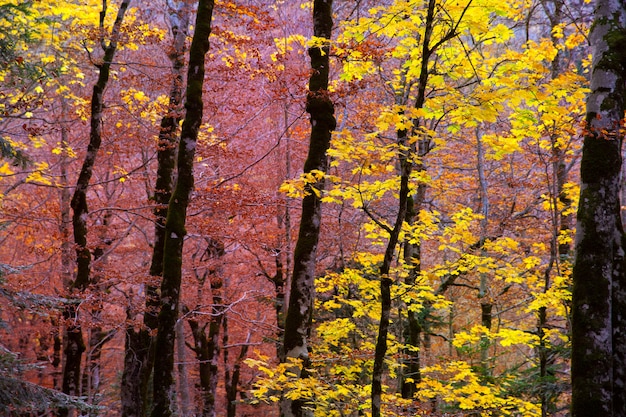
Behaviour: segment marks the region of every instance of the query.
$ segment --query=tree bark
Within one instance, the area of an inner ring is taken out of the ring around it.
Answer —
[[[169,56],[172,66],[172,80],[169,96],[169,111],[161,120],[158,140],[156,181],[154,191],[155,238],[149,274],[154,279],[145,286],[145,310],[143,316],[143,327],[136,329],[131,323],[126,328],[125,357],[122,379],[121,399],[122,417],[140,417],[146,415],[149,401],[149,384],[154,361],[154,332],[158,326],[158,315],[159,301],[157,290],[157,281],[161,279],[163,268],[163,253],[165,237],[165,226],[168,204],[171,197],[176,157],[177,129],[181,116],[181,101],[183,89],[183,72],[190,13],[188,1],[168,0],[169,17],[173,40],[172,51]],[[130,307],[127,312],[128,320],[132,323],[136,314]]]
[[[76,276],[71,286],[71,290],[77,290],[81,292],[87,289],[90,283],[91,253],[87,245],[87,221],[88,209],[86,195],[96,158],[101,145],[103,100],[104,92],[108,83],[111,64],[117,49],[119,35],[124,16],[131,0],[122,0],[111,33],[111,38],[108,45],[104,47],[104,55],[102,61],[98,66],[99,71],[98,78],[93,88],[91,104],[90,135],[88,147],[70,204],[73,211],[72,216],[72,221],[77,264]],[[81,360],[85,347],[82,331],[77,314],[75,304],[66,305],[64,315],[67,325],[65,336],[65,367],[63,377],[63,392],[72,395],[79,395]],[[106,13],[106,2],[104,2],[101,15],[100,27],[104,28],[104,17]],[[69,414],[69,409],[61,409],[61,416]]]
[[[298,238],[294,252],[294,267],[290,289],[289,304],[286,316],[283,343],[283,352],[286,358],[302,359],[303,363],[303,370],[293,370],[300,377],[307,377],[304,368],[308,363],[308,340],[311,331],[316,253],[321,222],[321,195],[316,195],[324,190],[324,180],[322,177],[317,183],[307,186],[305,196],[302,203],[302,212]],[[322,47],[311,47],[308,51],[311,61],[312,72],[309,81],[306,110],[310,115],[311,130],[308,156],[304,165],[304,173],[315,171],[327,172],[328,163],[326,153],[330,145],[331,133],[335,128],[334,106],[328,94],[329,66],[329,44]],[[332,0],[314,0],[313,12],[314,37],[330,40],[332,28]],[[304,406],[308,399],[289,400],[285,398],[281,403],[281,417],[299,417],[312,414]]]
[[[199,128],[202,122],[203,110],[202,94],[205,69],[205,56],[209,49],[209,42],[214,4],[214,0],[199,0],[194,33],[190,49],[189,67],[187,77],[186,100],[185,105],[186,113],[182,128],[178,154],[178,173],[176,185],[169,202],[165,230],[165,238],[163,258],[163,278],[161,286],[160,309],[158,320],[158,331],[155,344],[155,354],[159,361],[155,361],[154,372],[154,406],[151,417],[167,417],[172,416],[175,385],[173,376],[174,368],[174,351],[175,325],[178,318],[179,296],[180,295],[183,241],[186,234],[185,226],[187,209],[194,181],[193,172],[193,162]]]
[[[587,114],[581,165],[581,194],[577,216],[576,257],[573,272],[572,315],[572,417],[625,416],[625,336],[624,315],[626,311],[624,273],[624,233],[620,215],[621,151],[623,137],[624,93],[626,68],[626,5],[620,0],[597,0],[590,38],[593,50],[591,81],[591,92],[587,100]]]

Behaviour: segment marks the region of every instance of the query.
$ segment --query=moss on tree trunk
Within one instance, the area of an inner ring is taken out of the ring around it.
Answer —
[[[572,417],[626,416],[625,391],[625,320],[626,308],[624,273],[624,235],[620,214],[622,123],[624,108],[625,60],[620,58],[626,46],[625,38],[626,12],[624,3],[617,0],[597,0],[594,25],[590,35],[593,51],[593,62],[591,80],[591,92],[587,101],[587,120],[581,164],[581,191],[577,222],[576,256],[573,274],[572,328]]]

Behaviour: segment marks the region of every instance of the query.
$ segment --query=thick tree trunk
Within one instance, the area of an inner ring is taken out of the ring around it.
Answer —
[[[87,219],[88,211],[86,195],[96,158],[101,144],[103,100],[104,92],[108,82],[111,64],[117,49],[117,45],[120,29],[130,0],[122,0],[113,27],[109,43],[104,49],[104,55],[102,61],[98,66],[99,71],[98,78],[93,88],[91,104],[90,136],[87,150],[70,204],[73,211],[72,218],[77,267],[75,279],[71,286],[72,290],[85,291],[90,283],[91,253],[87,245]],[[65,364],[63,379],[63,392],[72,395],[78,395],[82,354],[85,349],[82,332],[74,303],[66,307],[64,316],[68,327],[66,333]],[[106,2],[104,2],[101,17],[100,26],[104,28],[104,18],[106,14]],[[60,415],[67,415],[69,410],[63,409]]]
[[[321,196],[315,194],[324,190],[324,178],[307,187],[307,194],[302,201],[302,212],[298,238],[294,252],[294,267],[290,289],[289,304],[285,321],[283,352],[286,357],[301,359],[306,367],[308,363],[308,340],[311,331],[316,253],[321,222]],[[304,173],[309,173],[315,170],[326,173],[328,164],[326,153],[330,145],[331,132],[336,126],[333,104],[328,94],[329,66],[329,45],[322,47],[312,47],[308,49],[312,71],[309,82],[309,91],[307,97],[307,111],[310,115],[311,129],[309,151],[304,167]],[[314,0],[313,12],[314,35],[319,38],[330,39],[332,28],[332,0]],[[283,400],[281,404],[281,417],[298,417],[311,414],[304,406],[308,399]],[[306,377],[304,370],[294,370],[299,377]]]
[[[147,284],[145,291],[145,310],[143,316],[143,328],[136,329],[131,323],[126,327],[125,358],[122,378],[121,401],[123,417],[141,417],[147,414],[147,407],[149,403],[149,383],[154,361],[154,332],[158,326],[157,316],[159,305],[157,290],[157,281],[162,277],[163,265],[163,253],[165,237],[165,226],[168,204],[172,192],[173,174],[175,167],[178,124],[181,118],[181,102],[183,87],[183,72],[190,13],[188,1],[168,0],[169,17],[173,40],[170,57],[173,77],[169,95],[169,111],[162,119],[160,125],[157,154],[157,175],[154,190],[155,237],[151,264],[149,272],[154,281]],[[128,309],[127,314],[130,323],[134,320],[136,313]]]
[[[576,256],[573,274],[572,325],[572,417],[621,417],[626,415],[624,377],[626,339],[624,322],[626,311],[624,273],[624,233],[620,216],[621,156],[625,85],[626,5],[620,0],[597,0],[595,18],[590,35],[593,52],[593,61],[591,79],[591,92],[587,100],[587,120],[581,164],[581,191],[577,222]]]
[[[186,234],[185,226],[187,209],[193,185],[193,162],[199,127],[202,123],[203,107],[202,96],[205,68],[205,56],[209,49],[209,42],[214,4],[214,0],[199,0],[194,35],[191,43],[185,107],[186,111],[182,129],[178,153],[178,172],[177,181],[169,205],[166,222],[163,261],[163,278],[161,287],[160,308],[158,319],[158,331],[155,344],[155,355],[159,358],[154,367],[154,407],[151,417],[168,417],[172,415],[175,395],[174,373],[174,350],[175,326],[178,316],[181,277],[183,240]]]

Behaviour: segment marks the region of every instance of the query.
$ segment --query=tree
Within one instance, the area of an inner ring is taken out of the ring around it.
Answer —
[[[199,0],[194,33],[189,52],[189,63],[185,101],[185,116],[182,127],[178,153],[177,180],[169,202],[165,228],[165,238],[163,256],[163,275],[160,298],[160,310],[158,318],[158,330],[155,346],[155,354],[159,359],[154,366],[154,406],[151,417],[160,417],[171,416],[173,412],[172,405],[175,389],[173,374],[174,370],[174,353],[175,325],[178,318],[182,269],[182,254],[184,238],[186,234],[185,226],[187,210],[194,181],[193,170],[194,157],[199,128],[202,122],[203,110],[202,98],[205,70],[205,56],[208,52],[214,4],[214,0]]]
[[[104,54],[101,63],[97,65],[99,72],[98,79],[94,85],[92,94],[89,143],[71,201],[72,212],[72,221],[76,255],[77,268],[75,277],[71,285],[71,289],[83,292],[89,287],[91,279],[90,274],[92,254],[87,244],[87,191],[93,172],[94,165],[102,142],[102,113],[104,106],[104,92],[109,80],[111,64],[117,50],[121,26],[131,0],[123,0],[120,5],[111,33],[111,38],[107,44],[103,41],[102,45]],[[82,330],[77,321],[77,313],[75,304],[69,304],[64,313],[64,318],[69,322],[65,335],[65,364],[63,380],[63,392],[70,395],[79,395],[80,379],[81,358],[85,348]],[[105,1],[100,17],[100,27],[104,28],[104,20],[107,11]]]
[[[328,90],[330,64],[329,57],[332,22],[332,0],[315,0],[313,7],[313,21],[314,43],[308,50],[311,61],[311,71],[306,109],[310,115],[311,129],[308,155],[304,167],[304,175],[312,175],[315,179],[306,186],[303,200],[298,239],[294,250],[292,279],[289,294],[289,304],[285,320],[283,351],[286,359],[301,360],[301,368],[295,372],[301,377],[306,377],[305,367],[308,366],[308,340],[310,336],[313,316],[314,286],[316,263],[316,255],[321,223],[321,193],[324,188],[324,176],[327,172],[328,164],[326,153],[330,145],[331,133],[336,127],[333,105]],[[310,414],[307,410],[306,399],[299,398],[292,400],[285,399],[281,404],[281,415],[287,417],[298,417]]]
[[[587,100],[587,112],[581,164],[581,190],[578,214],[573,276],[572,315],[572,402],[571,411],[573,417],[626,416],[626,347],[625,338],[626,302],[625,237],[621,217],[620,197],[624,111],[626,107],[625,75],[626,65],[624,50],[626,43],[626,5],[620,0],[598,0],[595,7],[594,24],[590,34],[593,56],[591,75],[591,92]]]
[[[168,4],[168,14],[172,37],[172,49],[169,55],[172,66],[172,77],[169,95],[169,112],[161,119],[157,149],[157,159],[158,163],[154,188],[155,218],[154,244],[149,273],[152,281],[158,280],[162,277],[163,267],[163,254],[165,238],[165,226],[168,204],[172,191],[173,175],[175,168],[178,133],[178,125],[181,118],[181,101],[183,89],[184,59],[191,11],[187,2],[170,0]],[[159,282],[150,282],[146,287],[145,308],[142,327],[136,330],[132,322],[126,327],[125,358],[121,394],[122,416],[137,417],[145,415],[148,402],[148,389],[154,361],[154,332],[158,326],[158,312],[159,302],[157,290]],[[130,306],[127,313],[130,322],[135,319],[135,313]]]

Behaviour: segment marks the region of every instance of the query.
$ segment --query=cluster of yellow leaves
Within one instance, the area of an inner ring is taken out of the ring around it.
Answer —
[[[158,124],[159,120],[168,111],[169,101],[167,95],[163,94],[152,99],[142,91],[134,88],[120,90],[120,98],[125,105],[128,113],[135,115],[139,115],[142,119],[147,120],[153,125]],[[118,121],[115,126],[119,128],[123,126],[122,122]],[[128,121],[125,126],[129,128],[133,125]],[[115,110],[111,114],[116,115]]]
[[[315,186],[325,179],[326,175],[320,170],[313,170],[310,172],[301,174],[299,178],[291,180],[287,180],[279,187],[279,191],[292,198],[301,198],[312,193],[314,193],[317,197],[321,197],[321,190]]]
[[[259,355],[259,359],[247,359],[245,364],[261,372],[263,376],[257,379],[251,392],[253,396],[252,403],[264,402],[269,403],[279,402],[282,397],[290,399],[299,399],[309,403],[309,407],[314,410],[314,416],[318,417],[327,416],[339,417],[348,413],[359,412],[368,408],[369,391],[367,386],[361,385],[345,378],[349,372],[337,373],[333,376],[329,375],[322,377],[318,371],[325,366],[323,362],[314,362],[311,368],[307,368],[308,378],[298,378],[302,370],[302,360],[288,358],[288,362],[274,366],[268,363],[268,358]]]
[[[506,395],[505,387],[482,381],[469,364],[463,361],[454,361],[445,364],[428,367],[423,369],[422,381],[418,388],[418,397],[424,401],[436,399],[464,410],[471,410],[479,412],[481,416],[492,416],[499,415],[533,417],[542,415],[540,407],[534,403]]]

